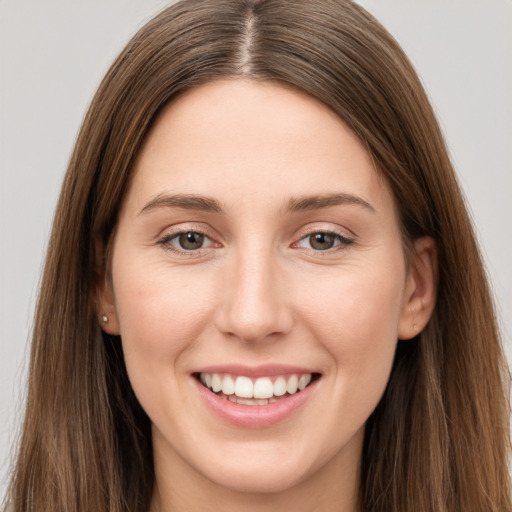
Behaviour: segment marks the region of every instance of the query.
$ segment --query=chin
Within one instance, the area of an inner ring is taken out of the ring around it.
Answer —
[[[211,471],[202,475],[215,484],[228,490],[234,492],[256,494],[263,494],[282,493],[298,485],[311,476],[311,470],[297,463],[291,464],[281,461],[281,465],[273,462],[254,464],[244,464],[243,468],[230,464],[229,467],[224,466],[221,471],[213,475]]]

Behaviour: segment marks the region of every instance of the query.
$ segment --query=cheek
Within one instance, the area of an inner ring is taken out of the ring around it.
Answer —
[[[404,273],[396,270],[391,279],[381,273],[373,273],[367,269],[363,272],[357,272],[353,270],[338,279],[324,284],[321,293],[311,293],[310,287],[308,322],[315,338],[319,341],[330,355],[335,369],[339,376],[339,386],[350,387],[357,394],[362,390],[376,389],[376,393],[380,395],[387,382],[393,359],[398,336],[398,324],[401,311]]]
[[[181,275],[162,265],[148,266],[131,265],[125,268],[121,262],[117,269],[118,280],[114,272],[114,282],[116,305],[126,362],[131,369],[154,366],[155,368],[163,362],[173,366],[179,363],[178,357],[191,346],[203,328],[211,307],[211,301],[204,286],[197,286],[202,280],[197,276],[193,279],[188,279],[186,275]]]

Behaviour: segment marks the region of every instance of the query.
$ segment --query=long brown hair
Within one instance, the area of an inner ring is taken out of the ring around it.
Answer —
[[[414,340],[398,343],[393,370],[385,395],[367,423],[363,457],[360,506],[363,512],[409,511],[413,512],[508,511],[512,509],[507,461],[509,450],[508,377],[485,273],[462,196],[435,116],[416,73],[397,43],[373,17],[350,0],[186,0],[170,6],[138,32],[111,67],[91,105],[78,138],[63,185],[52,231],[35,320],[26,415],[6,507],[13,512],[142,512],[148,509],[154,481],[150,423],[134,396],[127,377],[119,340],[101,332],[95,302],[95,291],[135,157],[157,114],[180,92],[210,80],[242,76],[261,81],[279,81],[307,92],[334,110],[362,140],[394,194],[406,249],[417,236],[431,236],[437,244],[439,279],[437,305],[428,326]],[[106,248],[99,258],[97,247]]]

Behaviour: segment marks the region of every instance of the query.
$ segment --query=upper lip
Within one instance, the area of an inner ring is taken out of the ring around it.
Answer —
[[[299,374],[306,374],[321,373],[319,372],[307,367],[290,365],[276,364],[270,364],[255,366],[251,366],[235,364],[219,364],[202,367],[191,373],[195,374],[204,373],[210,374],[219,373],[238,375],[256,378],[261,377],[268,377],[284,375]]]

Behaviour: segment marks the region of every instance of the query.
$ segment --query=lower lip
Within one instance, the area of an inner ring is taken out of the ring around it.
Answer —
[[[320,379],[314,381],[303,390],[271,404],[265,405],[256,405],[252,406],[235,403],[218,396],[200,383],[196,378],[192,377],[200,395],[210,410],[224,421],[230,424],[238,427],[251,428],[263,428],[272,426],[280,423],[291,417],[298,409],[302,407],[315,390]]]

